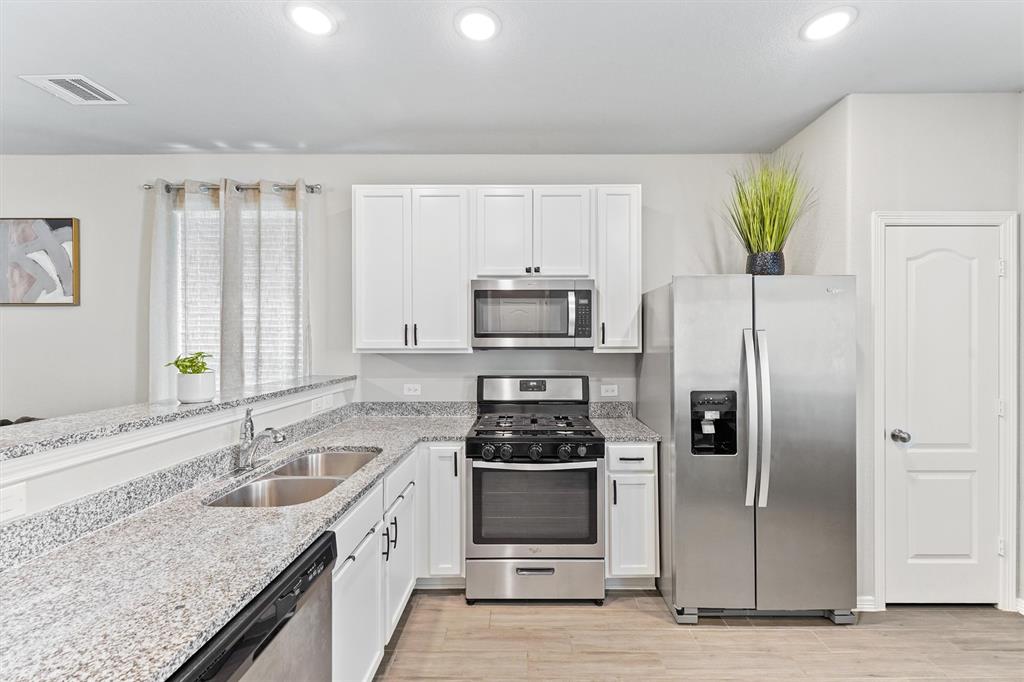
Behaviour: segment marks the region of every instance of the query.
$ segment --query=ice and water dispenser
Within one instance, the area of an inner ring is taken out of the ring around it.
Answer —
[[[736,391],[691,391],[690,396],[691,428],[691,451],[693,455],[735,455],[737,451],[737,426]]]

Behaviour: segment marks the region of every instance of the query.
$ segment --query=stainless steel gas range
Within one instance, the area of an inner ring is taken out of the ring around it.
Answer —
[[[589,419],[589,381],[587,376],[478,376],[478,417],[467,437],[468,490],[466,556],[466,599],[582,599],[602,602],[605,593],[604,534],[604,437]]]

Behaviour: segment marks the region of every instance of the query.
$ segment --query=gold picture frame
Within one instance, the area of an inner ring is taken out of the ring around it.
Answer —
[[[80,226],[78,218],[0,218],[0,306],[80,306]]]

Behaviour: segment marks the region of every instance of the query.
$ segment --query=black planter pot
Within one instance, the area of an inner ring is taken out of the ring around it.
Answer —
[[[746,270],[748,274],[759,275],[783,275],[785,271],[785,260],[782,252],[759,252],[748,255]]]

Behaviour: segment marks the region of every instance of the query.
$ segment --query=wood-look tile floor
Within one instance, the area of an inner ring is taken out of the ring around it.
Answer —
[[[861,614],[857,625],[837,627],[824,618],[702,618],[699,626],[678,626],[656,592],[611,592],[603,607],[585,603],[482,603],[467,605],[461,592],[416,591],[378,669],[378,679],[542,680],[765,679],[971,679],[992,678],[1024,680],[1024,616],[987,607],[892,607],[886,612]]]

